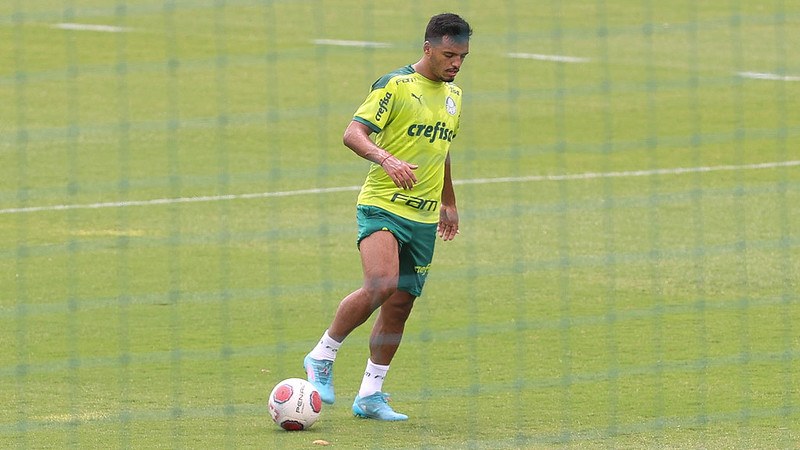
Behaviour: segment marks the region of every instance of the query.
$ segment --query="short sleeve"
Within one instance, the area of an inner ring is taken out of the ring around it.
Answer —
[[[394,111],[397,98],[396,83],[386,83],[379,87],[374,86],[365,100],[358,109],[354,115],[355,120],[367,126],[374,132],[379,132],[389,124],[394,116]]]

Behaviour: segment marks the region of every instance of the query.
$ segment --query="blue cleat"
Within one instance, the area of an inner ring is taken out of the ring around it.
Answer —
[[[335,396],[333,385],[333,361],[329,360],[319,360],[306,356],[304,359],[304,368],[306,372],[308,381],[312,383],[319,393],[322,401],[328,404],[334,404]]]
[[[389,395],[381,392],[377,392],[373,394],[360,399],[357,395],[354,401],[352,409],[355,416],[365,418],[369,418],[386,421],[403,421],[408,419],[407,415],[395,412],[388,403]]]

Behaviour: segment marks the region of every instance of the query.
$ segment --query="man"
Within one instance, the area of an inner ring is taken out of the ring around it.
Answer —
[[[359,108],[344,133],[343,143],[359,156],[372,162],[367,178],[360,192],[357,203],[358,243],[364,275],[363,286],[341,300],[332,322],[317,345],[304,359],[304,369],[326,403],[335,402],[332,367],[341,342],[379,308],[369,341],[370,355],[360,389],[351,408],[356,416],[381,420],[406,420],[408,416],[396,412],[389,406],[382,385],[399,344],[415,300],[421,293],[431,263],[437,233],[445,241],[452,240],[458,232],[458,216],[450,169],[449,147],[459,128],[462,99],[462,90],[452,83],[469,51],[469,37],[473,33],[468,23],[456,14],[440,14],[431,18],[426,29],[422,57],[418,62],[387,74],[374,83],[366,100]],[[374,142],[369,136],[376,132]]]

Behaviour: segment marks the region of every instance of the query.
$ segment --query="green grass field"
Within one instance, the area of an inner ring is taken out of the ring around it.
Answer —
[[[796,448],[800,446],[800,230],[800,2],[607,0],[587,2],[411,1],[401,5],[353,1],[157,0],[18,0],[0,3],[0,400],[0,448],[315,448],[314,439],[330,440],[333,448]],[[327,325],[339,301],[362,281],[355,239],[355,194],[368,166],[340,144],[342,131],[377,76],[418,59],[424,26],[430,15],[451,10],[462,14],[475,28],[470,54],[457,81],[466,93],[462,129],[451,150],[463,232],[455,242],[440,243],[425,293],[419,300],[385,386],[410,422],[391,424],[355,419],[349,410],[367,357],[367,325],[348,338],[335,365],[338,401],[309,432],[283,433],[269,419],[265,398],[278,380],[302,375],[301,361]],[[384,45],[329,45],[319,40],[376,42]]]

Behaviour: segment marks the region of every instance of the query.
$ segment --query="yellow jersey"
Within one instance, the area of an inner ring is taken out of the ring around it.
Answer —
[[[453,83],[432,81],[414,71],[412,66],[408,65],[383,76],[372,85],[370,93],[356,112],[353,119],[367,126],[375,133],[375,143],[391,153],[397,158],[419,166],[414,172],[418,183],[410,190],[405,190],[397,187],[381,166],[373,163],[358,197],[357,204],[377,206],[407,219],[423,223],[437,223],[442,191],[444,183],[444,163],[452,141],[458,133],[462,101],[462,90]]]

